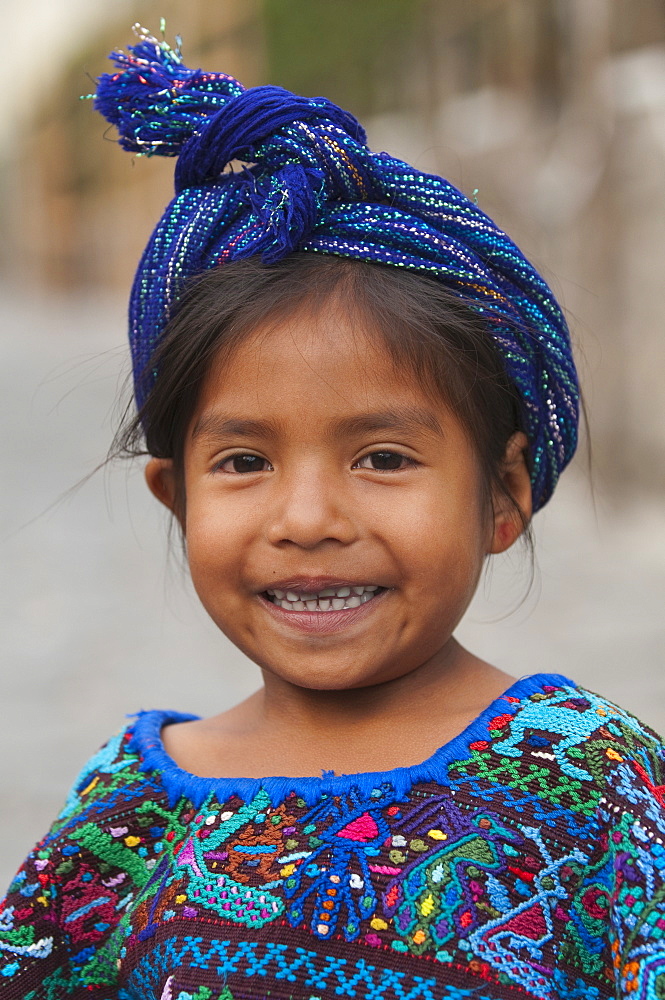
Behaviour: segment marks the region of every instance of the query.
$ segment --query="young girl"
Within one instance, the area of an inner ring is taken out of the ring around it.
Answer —
[[[529,529],[531,514],[548,500],[577,443],[578,390],[565,321],[547,286],[502,231],[452,185],[368,148],[359,123],[323,98],[305,99],[271,86],[247,91],[231,77],[188,70],[177,52],[145,34],[128,54],[114,53],[118,73],[100,78],[96,102],[129,151],[177,156],[175,193],[139,265],[131,302],[131,340],[138,416],[122,431],[123,448],[148,453],[147,485],[180,522],[196,592],[214,621],[263,671],[264,687],[238,706],[204,720],[169,711],[144,711],[88,761],[54,826],[20,869],[0,914],[2,998],[184,1000],[357,997],[366,1000],[665,997],[665,752],[658,738],[627,713],[561,675],[535,674],[517,681],[463,649],[453,638],[489,555],[504,551]]]

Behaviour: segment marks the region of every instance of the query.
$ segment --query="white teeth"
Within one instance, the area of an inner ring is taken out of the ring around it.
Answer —
[[[345,585],[335,588],[326,588],[317,593],[298,593],[294,591],[285,591],[277,589],[268,589],[267,594],[274,598],[274,603],[285,610],[300,611],[306,610],[313,612],[350,609],[358,607],[374,597],[379,585]]]

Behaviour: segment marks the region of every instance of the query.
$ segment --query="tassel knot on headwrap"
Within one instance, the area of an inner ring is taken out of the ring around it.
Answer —
[[[207,269],[256,254],[268,265],[295,251],[322,252],[404,268],[438,279],[486,320],[487,329],[522,400],[522,420],[531,448],[534,510],[546,502],[577,444],[579,391],[565,319],[548,286],[509,238],[473,202],[442,177],[423,173],[387,154],[370,152],[364,131],[354,117],[323,98],[303,98],[275,86],[246,89],[229,75],[186,68],[179,52],[140,29],[139,43],[111,56],[119,72],[100,76],[94,106],[119,130],[122,148],[143,155],[176,156],[175,195],[153,233],[138,268],[130,302],[130,336],[137,403],[140,409],[157,375],[149,365],[156,344],[188,279]],[[239,172],[229,169],[232,160],[245,165]]]

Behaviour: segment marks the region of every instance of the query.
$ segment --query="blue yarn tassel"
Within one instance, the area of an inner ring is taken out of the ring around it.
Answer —
[[[142,29],[138,29],[141,41],[124,52],[115,50],[110,57],[118,69],[117,73],[100,75],[93,107],[118,128],[122,148],[130,152],[147,155],[177,156],[189,138],[208,118],[211,112],[223,106],[228,100],[244,91],[242,85],[226,74],[212,74],[190,69],[183,64],[179,48],[172,48],[164,41],[159,41]]]

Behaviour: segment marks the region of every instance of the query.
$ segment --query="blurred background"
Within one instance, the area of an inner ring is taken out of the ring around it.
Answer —
[[[105,459],[126,377],[125,300],[138,257],[171,192],[173,161],[130,157],[85,99],[112,49],[132,43],[131,24],[138,21],[158,34],[163,16],[168,40],[181,33],[186,64],[231,72],[247,86],[271,82],[308,95],[323,94],[355,113],[368,126],[370,144],[451,179],[509,232],[551,283],[571,320],[590,417],[591,458],[586,442],[551,505],[536,517],[537,566],[530,591],[528,557],[520,551],[492,566],[459,633],[461,639],[512,674],[559,671],[617,700],[665,732],[665,679],[663,669],[665,581],[665,281],[665,7],[662,0],[219,0],[3,1],[3,100],[0,106],[0,242],[2,473],[0,546],[1,590],[0,880],[4,883],[56,813],[80,765],[131,711],[158,706],[211,714],[250,692],[258,683],[257,671],[219,635],[197,605],[166,520],[143,486],[141,469],[120,464],[89,474]]]

